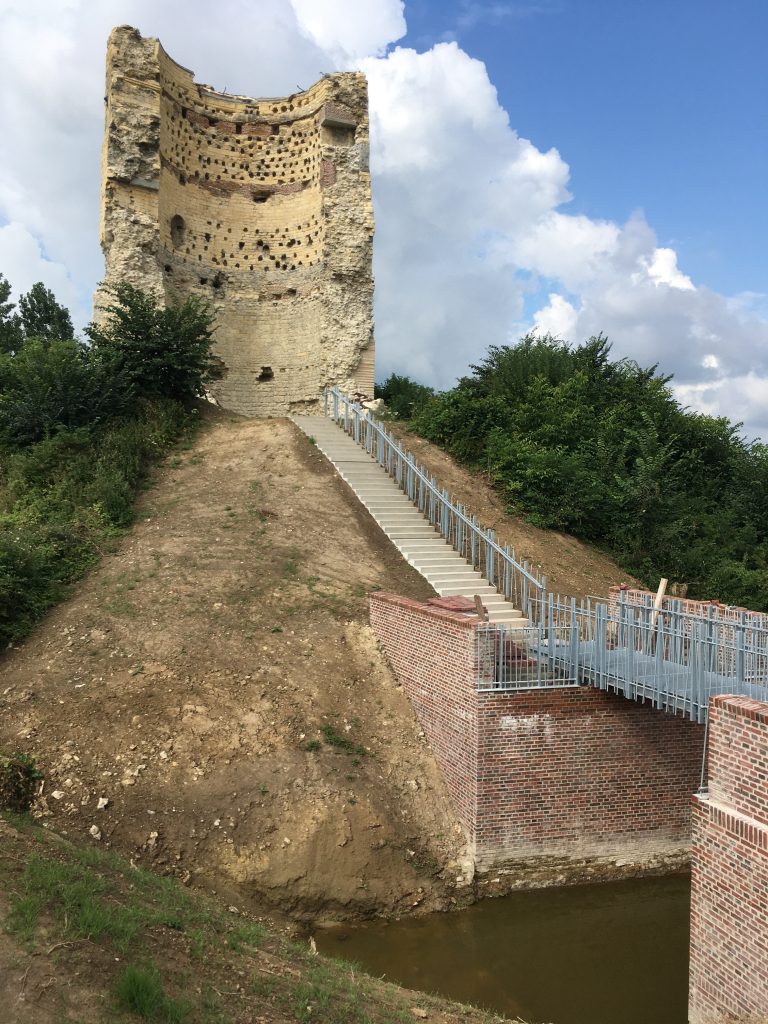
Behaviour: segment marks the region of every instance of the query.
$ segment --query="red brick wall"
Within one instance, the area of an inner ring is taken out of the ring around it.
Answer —
[[[477,692],[471,682],[474,678],[472,623],[478,622],[477,618],[434,609],[411,600],[384,593],[374,593],[371,598],[371,624],[412,704],[444,777],[457,817],[472,843],[476,816],[476,792],[474,781],[477,771]]]
[[[768,705],[742,697],[721,696],[710,699],[709,795],[694,798],[693,861],[691,933],[690,1020],[696,1024],[737,1019],[768,1020]]]
[[[445,777],[458,816],[475,851],[476,863],[482,868],[507,860],[546,856],[617,858],[638,862],[677,851],[688,843],[690,832],[690,799],[698,784],[703,746],[703,727],[618,696],[586,687],[512,692],[477,691],[474,641],[478,618],[453,614],[388,594],[374,594],[371,601],[371,623],[413,705]]]
[[[687,844],[690,836],[690,799],[699,782],[703,747],[703,727],[620,696],[588,687],[479,694],[479,747],[477,840],[478,852],[493,851],[493,856],[506,858],[544,854],[568,854],[573,857],[608,856],[612,853],[639,860],[672,852],[676,844]]]

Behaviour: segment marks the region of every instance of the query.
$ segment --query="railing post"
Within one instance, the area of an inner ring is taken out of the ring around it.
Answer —
[[[736,679],[738,688],[738,692],[743,693],[745,686],[745,630],[744,613],[741,612],[739,621],[736,627]]]

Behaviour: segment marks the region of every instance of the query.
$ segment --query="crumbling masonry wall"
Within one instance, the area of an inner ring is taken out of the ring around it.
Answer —
[[[101,242],[105,257],[107,286],[124,280],[169,300],[197,293],[214,303],[217,313],[215,348],[222,376],[211,388],[220,405],[246,415],[277,415],[316,408],[322,387],[336,383],[345,390],[373,393],[372,270],[373,219],[368,161],[367,85],[362,73],[329,74],[306,91],[281,99],[254,99],[217,92],[194,82],[193,74],[170,59],[157,39],[147,39],[126,25],[112,31],[107,50],[106,117],[102,164]],[[105,300],[102,290],[96,295],[96,307]]]

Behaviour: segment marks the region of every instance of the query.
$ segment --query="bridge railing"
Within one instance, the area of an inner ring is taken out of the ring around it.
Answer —
[[[517,690],[567,688],[583,685],[578,672],[579,637],[577,630],[560,627],[551,630],[540,623],[527,627],[506,627],[502,625],[484,624],[476,628],[476,650],[477,684],[479,690]],[[567,659],[557,656],[561,648],[570,651]]]
[[[479,627],[477,642],[477,677],[479,689],[525,689],[585,685],[618,691],[631,699],[648,700],[662,710],[684,713],[700,723],[705,720],[710,695],[721,693],[744,695],[760,701],[768,700],[768,630],[756,628],[753,624],[710,616],[690,615],[679,609],[657,609],[591,599],[577,600],[548,595],[533,615],[537,626],[524,630],[494,626]]]
[[[546,578],[536,574],[527,561],[517,561],[513,548],[499,543],[493,531],[482,527],[465,506],[453,500],[446,489],[440,487],[437,482],[371,413],[335,387],[324,390],[324,413],[331,417],[386,470],[389,475],[445,540],[488,580],[504,597],[525,614],[534,607],[540,606],[546,591]]]

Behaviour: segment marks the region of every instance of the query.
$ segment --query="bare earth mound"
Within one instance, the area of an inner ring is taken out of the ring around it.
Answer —
[[[104,848],[109,844],[137,862],[216,889],[242,907],[273,906],[299,916],[330,918],[442,906],[451,898],[461,840],[443,786],[412,711],[379,652],[367,625],[367,594],[377,587],[424,599],[432,591],[402,560],[311,444],[288,421],[247,421],[216,415],[193,448],[169,460],[140,505],[137,526],[22,647],[3,655],[0,691],[0,750],[25,749],[37,758],[47,778],[39,811],[55,830]]]

